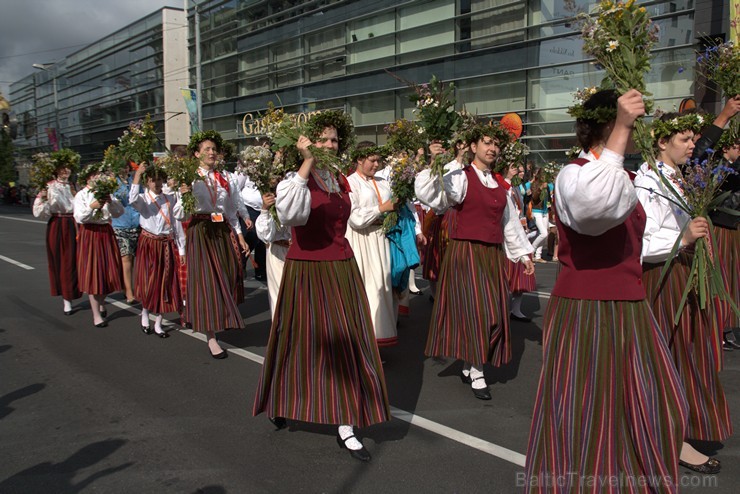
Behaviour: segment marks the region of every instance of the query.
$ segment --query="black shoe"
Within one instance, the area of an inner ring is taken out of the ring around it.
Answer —
[[[69,316],[73,314],[76,311],[72,310],[66,311],[65,309],[64,314],[65,316]]]
[[[166,331],[158,332],[155,331],[156,335],[161,338],[164,339],[169,338],[170,336]]]
[[[269,421],[277,428],[274,430],[279,430],[283,429],[287,427],[287,420],[283,417],[268,417]]]
[[[466,375],[461,371],[460,377],[463,384],[467,384],[468,385],[472,384],[472,380],[469,374],[467,375]]]
[[[725,332],[723,338],[723,346],[728,346],[732,348],[733,349],[740,349],[740,345],[736,340],[734,335],[730,330],[729,332]]]
[[[186,322],[183,326],[183,328],[188,329],[192,329],[193,327],[191,323],[190,322]]]
[[[422,290],[412,291],[414,290],[409,290],[409,293],[415,295],[422,295],[423,293],[423,291]]]
[[[533,319],[525,316],[518,316],[512,313],[510,315],[510,318],[517,321],[526,322],[531,322],[532,320]]]
[[[724,340],[722,344],[722,349],[725,351],[733,351],[734,349],[733,345],[732,345],[726,340]]]
[[[475,397],[481,400],[492,400],[488,384],[486,387],[479,389],[471,388]],[[482,376],[475,379],[476,380],[482,379],[486,379]]]
[[[144,334],[149,335],[153,334],[153,331],[150,326],[143,326],[142,324],[141,329]]]
[[[105,321],[102,322],[97,324],[94,324],[95,327],[100,328],[104,328],[108,326],[108,323]]]
[[[338,435],[335,437],[340,448],[347,449],[352,457],[356,459],[364,462],[368,462],[371,460],[371,456],[367,449],[363,445],[360,450],[352,450],[346,447],[346,441],[356,436],[350,434],[346,439],[342,440],[340,436]]]
[[[107,315],[107,310],[101,310],[100,313],[100,315],[102,318],[106,318],[108,314]]]
[[[719,461],[715,458],[710,457],[707,461],[699,465],[690,464],[682,460],[679,460],[679,465],[701,474],[711,475],[719,473],[721,469],[721,465]]]
[[[224,350],[218,354],[214,354],[210,352],[210,347],[209,349],[209,353],[212,357],[212,358],[221,360],[222,359],[226,359],[228,356],[228,354],[226,350]]]

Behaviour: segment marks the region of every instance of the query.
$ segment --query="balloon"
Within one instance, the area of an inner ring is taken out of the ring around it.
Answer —
[[[517,113],[508,113],[501,118],[500,125],[508,130],[518,139],[522,134],[523,128],[522,121],[520,117]]]

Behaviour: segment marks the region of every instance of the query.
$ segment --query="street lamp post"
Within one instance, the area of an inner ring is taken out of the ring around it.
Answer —
[[[63,145],[60,129],[59,113],[58,102],[57,79],[57,75],[55,70],[52,77],[53,95],[53,100],[55,119],[55,136],[57,140],[57,146],[62,149]],[[36,63],[31,66],[34,68],[45,71],[49,71],[49,68],[55,64],[52,63],[40,64]]]

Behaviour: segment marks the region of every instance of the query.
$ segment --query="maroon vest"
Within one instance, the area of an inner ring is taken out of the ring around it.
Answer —
[[[320,188],[311,174],[307,185],[311,194],[311,210],[307,223],[303,226],[292,227],[292,243],[285,258],[297,260],[324,261],[345,260],[353,257],[353,252],[345,236],[351,205],[349,194],[350,190],[349,185],[343,177],[339,177],[340,193],[329,193]]]
[[[466,174],[468,183],[466,196],[463,202],[455,206],[457,213],[455,225],[450,231],[450,239],[476,241],[491,244],[501,244],[503,240],[503,229],[501,220],[505,209],[507,197],[504,188],[500,186],[493,189],[486,187],[480,180],[472,165],[462,170]]]
[[[561,223],[560,219],[556,218],[559,237],[558,255],[561,266],[552,294],[560,297],[589,300],[645,300],[646,294],[642,281],[642,269],[640,261],[643,234],[646,222],[646,213],[639,202],[628,218],[621,224],[598,236],[582,235]],[[572,163],[581,166],[589,161],[580,159]]]

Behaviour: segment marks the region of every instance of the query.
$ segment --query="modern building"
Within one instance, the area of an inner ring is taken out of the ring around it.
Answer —
[[[344,109],[353,116],[359,138],[384,143],[384,127],[398,118],[413,118],[408,82],[424,83],[434,75],[446,82],[454,82],[458,106],[483,117],[498,118],[507,113],[517,113],[523,122],[524,138],[537,162],[564,159],[564,152],[575,143],[573,122],[566,112],[576,89],[600,84],[603,74],[584,56],[575,15],[593,10],[597,1],[583,0],[186,0],[188,12],[166,7],[56,63],[45,66],[12,85],[10,97],[20,125],[20,136],[15,146],[27,150],[48,147],[55,139],[78,150],[86,160],[99,159],[106,146],[114,142],[129,121],[151,113],[166,146],[188,142],[187,111],[179,88],[201,86],[200,101],[204,129],[216,129],[240,148],[259,137],[256,122],[270,102],[292,114],[332,108]],[[671,110],[685,98],[694,97],[706,110],[718,112],[718,97],[694,82],[697,39],[703,34],[722,34],[729,23],[728,3],[714,0],[656,0],[642,2],[660,28],[660,40],[655,50],[647,85],[660,109]],[[196,15],[199,24],[200,54],[196,49]]]
[[[25,158],[39,150],[49,150],[56,146],[73,148],[82,155],[83,162],[99,161],[107,147],[115,143],[130,122],[150,115],[156,126],[161,148],[187,144],[189,136],[188,116],[180,88],[188,86],[187,26],[184,10],[163,8],[56,62],[32,64],[28,76],[10,85],[10,97],[18,123],[18,136],[13,144]]]

